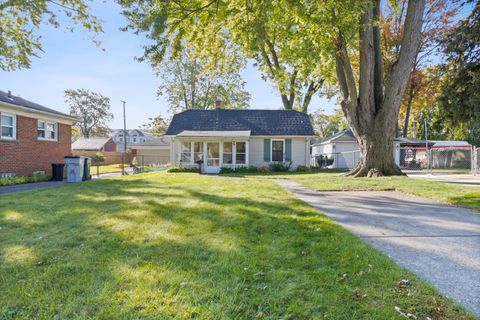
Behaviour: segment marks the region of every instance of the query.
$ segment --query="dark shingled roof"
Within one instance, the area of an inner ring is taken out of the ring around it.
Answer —
[[[314,132],[308,115],[297,111],[289,110],[236,110],[216,109],[214,110],[189,110],[176,114],[173,118],[167,130],[166,135],[176,135],[185,130],[214,131],[231,131],[250,130],[252,136],[272,136],[280,135],[293,136],[297,135],[302,136],[313,136]]]
[[[75,119],[73,116],[59,112],[55,110],[48,108],[33,102],[29,101],[17,96],[11,95],[9,97],[9,94],[5,92],[0,90],[0,102],[4,102],[10,104],[19,106],[41,112],[64,117]]]

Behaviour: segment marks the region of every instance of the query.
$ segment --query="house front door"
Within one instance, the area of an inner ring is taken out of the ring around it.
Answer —
[[[218,142],[207,142],[206,155],[205,169],[205,173],[219,173],[220,171],[220,143]]]

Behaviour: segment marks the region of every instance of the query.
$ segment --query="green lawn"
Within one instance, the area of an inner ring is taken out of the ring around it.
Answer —
[[[394,308],[415,314],[420,319],[474,319],[454,303],[438,294],[428,285],[302,202],[295,199],[271,180],[200,176],[196,174],[155,172],[108,180],[100,180],[24,193],[0,196],[0,318],[70,319],[74,318],[127,319],[137,318],[178,319],[404,319]],[[411,280],[406,288],[397,285],[401,279]]]
[[[298,182],[313,190],[322,191],[365,191],[394,190],[409,194],[415,195],[477,210],[480,210],[480,187],[459,185],[435,181],[416,179],[405,177],[356,178],[346,177],[344,172],[326,171],[321,172],[289,173],[249,174],[231,174],[228,176],[245,177],[250,179],[267,178],[287,178]]]
[[[99,172],[100,174],[117,172],[121,172],[122,170],[122,165],[120,164],[112,164],[108,165],[100,165],[99,168]],[[90,169],[90,174],[93,175],[97,175],[97,167],[96,165],[92,165]]]

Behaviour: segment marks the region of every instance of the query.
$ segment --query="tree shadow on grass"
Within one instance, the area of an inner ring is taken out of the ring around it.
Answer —
[[[391,318],[397,316],[393,307],[414,308],[417,315],[461,318],[462,314],[416,278],[393,264],[389,260],[301,202],[293,198],[270,181],[255,182],[198,177],[182,182],[169,178],[155,180],[144,177],[100,181],[39,191],[0,198],[0,315],[4,318],[92,318],[223,318],[250,319],[255,317],[303,319],[327,317],[346,320],[352,317]],[[396,282],[403,277],[411,278],[414,296],[396,287]],[[444,315],[436,311],[439,306]]]

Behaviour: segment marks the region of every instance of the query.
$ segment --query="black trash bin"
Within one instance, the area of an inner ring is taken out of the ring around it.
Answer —
[[[55,181],[63,181],[64,174],[63,173],[65,164],[61,163],[52,163],[52,179]]]
[[[90,170],[91,164],[91,158],[87,157],[85,157],[84,162],[84,167],[83,178],[82,181],[91,180]]]

